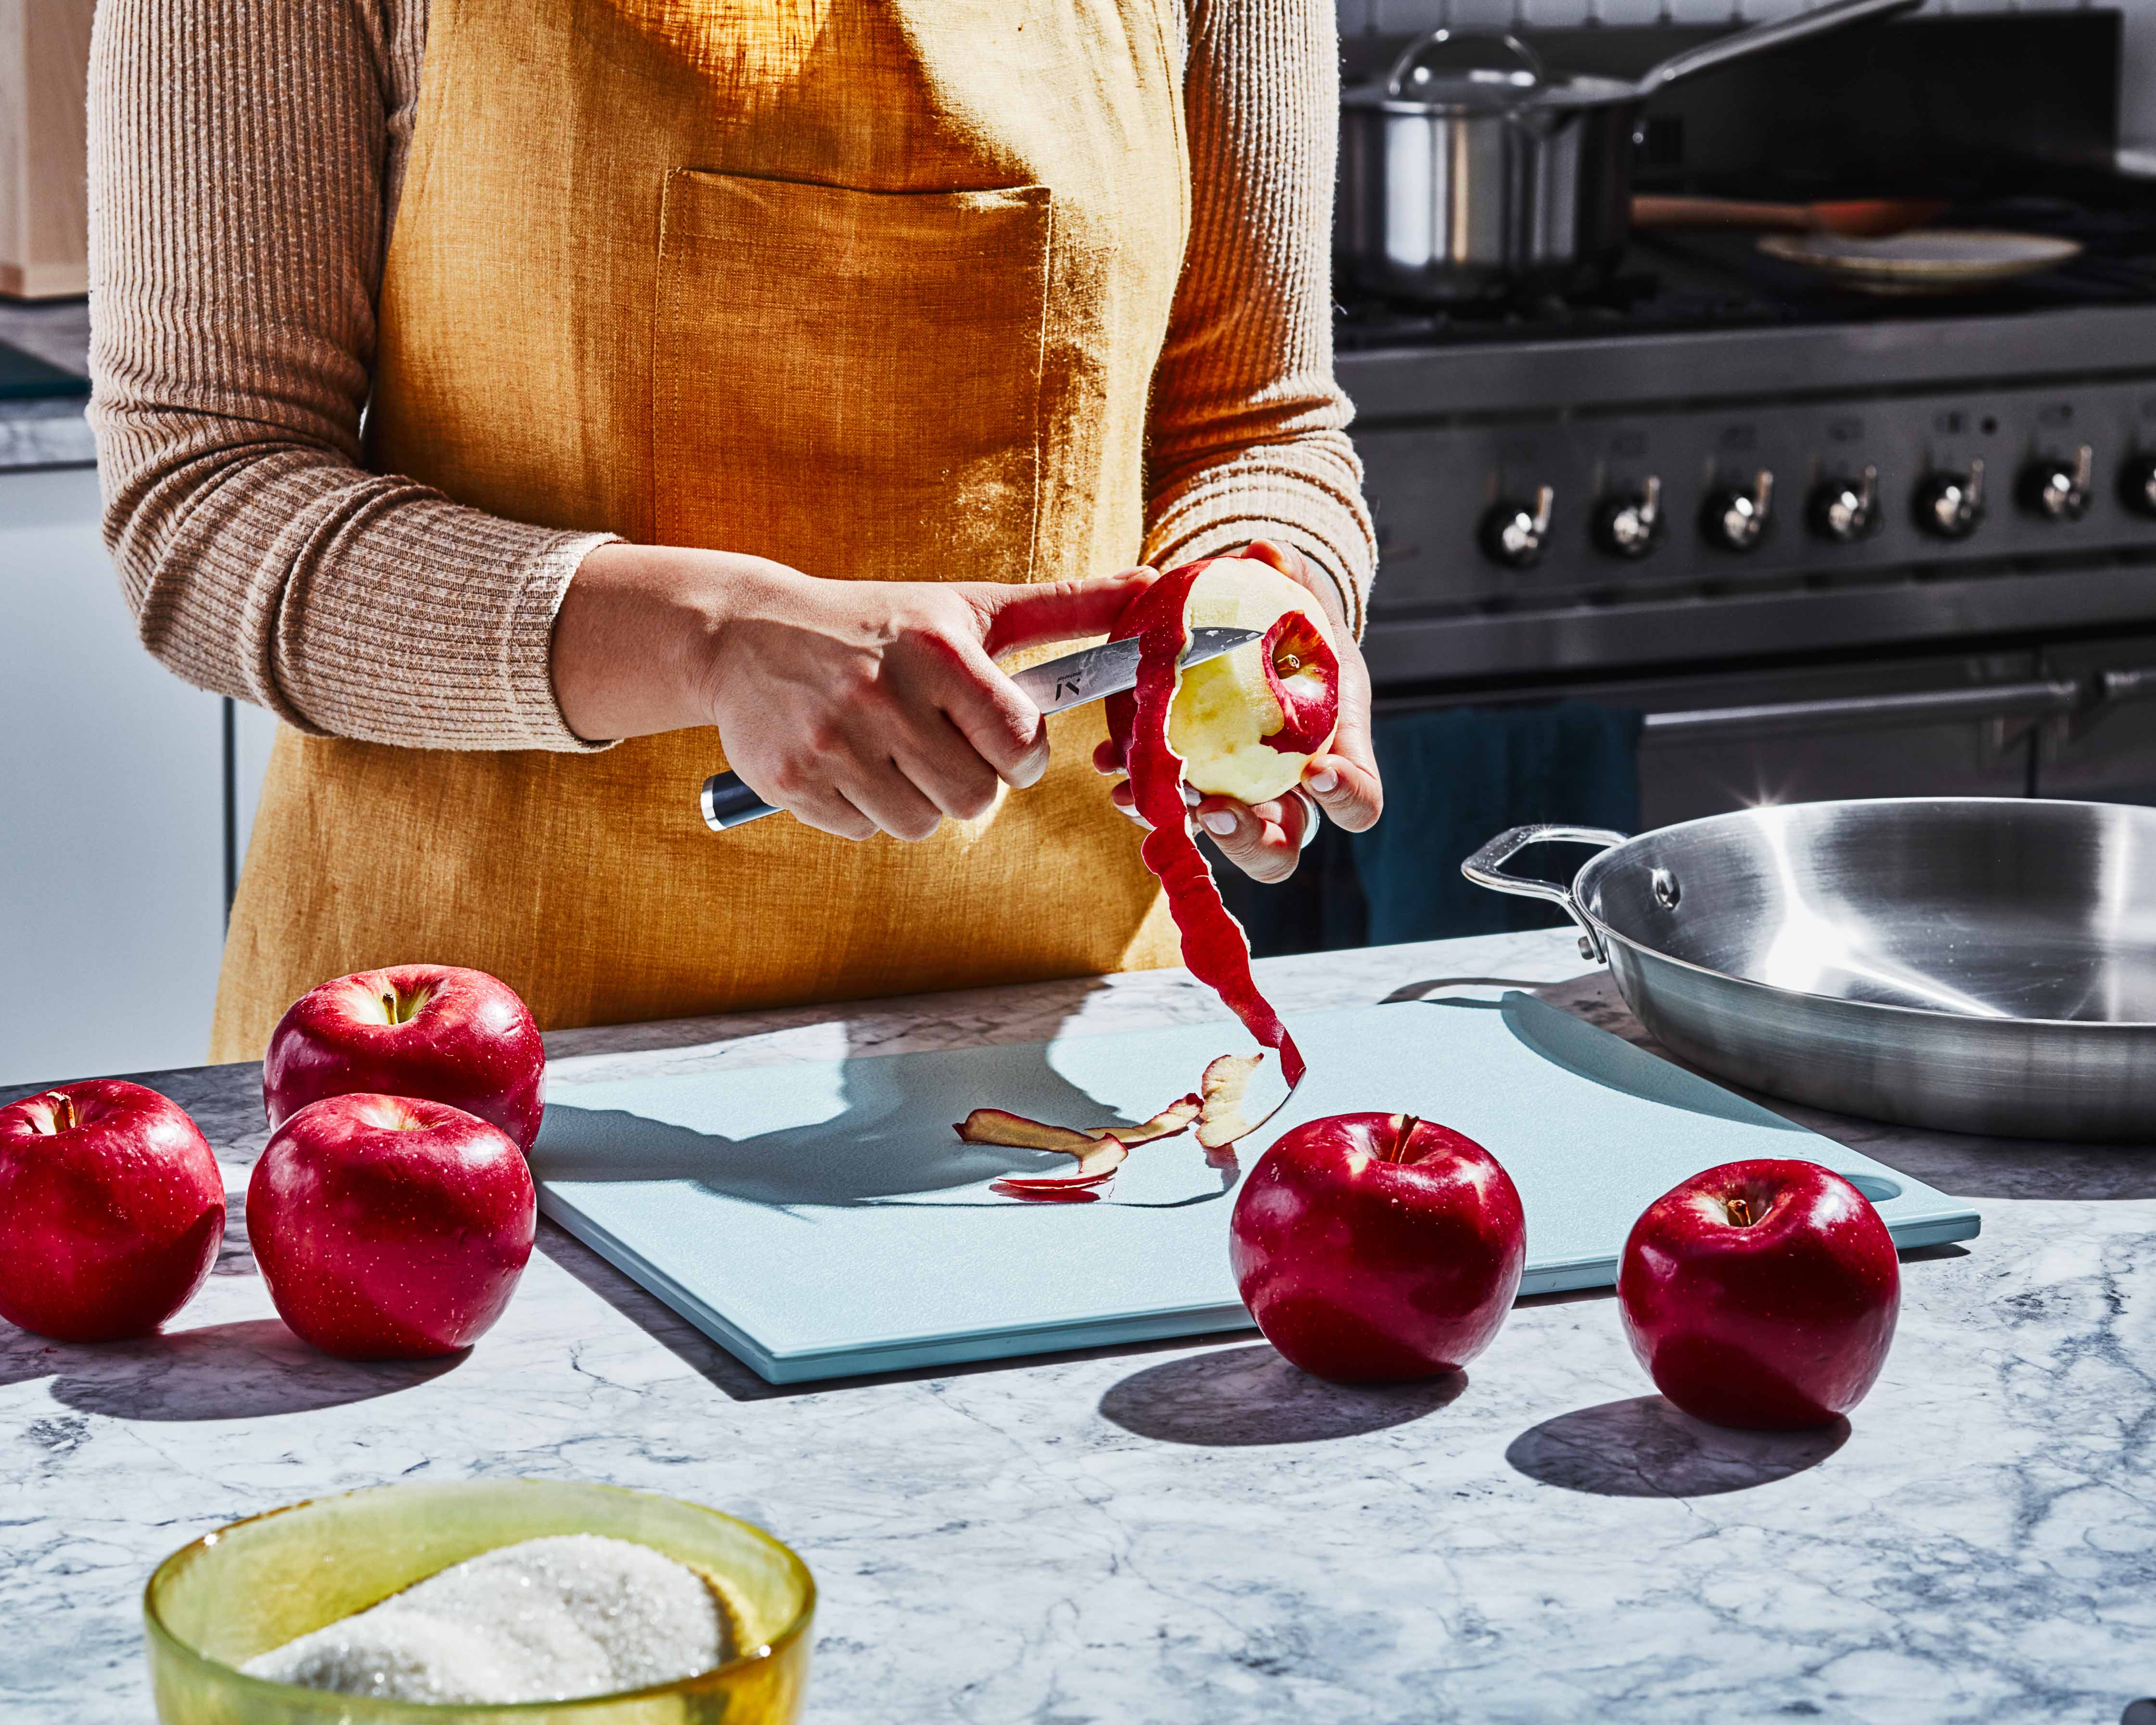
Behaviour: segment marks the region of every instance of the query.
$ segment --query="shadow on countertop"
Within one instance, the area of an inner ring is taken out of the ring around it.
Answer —
[[[50,1392],[53,1400],[77,1411],[136,1421],[189,1422],[244,1420],[311,1411],[379,1398],[416,1387],[457,1368],[469,1353],[422,1361],[349,1362],[332,1358],[302,1343],[280,1320],[260,1319],[207,1325],[127,1342],[88,1345],[59,1345],[35,1357],[44,1370],[57,1374]]]
[[[1684,1498],[1732,1492],[1774,1482],[1819,1465],[1840,1448],[1851,1433],[1846,1419],[1808,1432],[1774,1433],[1728,1430],[1692,1420],[1658,1395],[1647,1395],[1575,1409],[1543,1422],[1513,1439],[1505,1458],[1516,1471],[1542,1483],[1572,1491],[1606,1497]]]
[[[1112,1385],[1101,1398],[1099,1412],[1109,1421],[1136,1435],[1165,1441],[1207,1447],[1268,1445],[1327,1441],[1381,1430],[1421,1419],[1455,1401],[1469,1383],[1466,1373],[1399,1385],[1345,1386],[1321,1380],[1291,1366],[1270,1346],[1262,1343],[1197,1353],[1144,1368]]]

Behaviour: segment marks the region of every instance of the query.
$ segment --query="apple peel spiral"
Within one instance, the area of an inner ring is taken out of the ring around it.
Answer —
[[[1208,1065],[1197,1091],[1142,1127],[1081,1129],[1048,1125],[998,1109],[977,1109],[957,1129],[963,1142],[1065,1153],[1078,1160],[1069,1175],[1004,1177],[993,1184],[998,1194],[1029,1201],[1092,1201],[1137,1144],[1178,1134],[1193,1124],[1211,1163],[1233,1166],[1233,1144],[1275,1115],[1303,1079],[1306,1065],[1283,1021],[1255,983],[1246,933],[1228,907],[1192,832],[1184,787],[1254,803],[1286,794],[1312,757],[1329,744],[1337,721],[1338,665],[1327,623],[1305,589],[1266,564],[1236,557],[1194,562],[1164,574],[1126,610],[1111,638],[1138,638],[1141,660],[1132,693],[1111,698],[1107,719],[1147,831],[1141,855],[1163,886],[1189,971],[1214,989],[1264,1050],[1277,1052],[1287,1091],[1254,1119],[1246,1108],[1250,1086],[1265,1055],[1223,1055]],[[1186,673],[1180,661],[1196,626],[1260,628],[1261,639]]]

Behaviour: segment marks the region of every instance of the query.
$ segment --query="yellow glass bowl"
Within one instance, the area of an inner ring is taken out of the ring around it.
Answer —
[[[788,1548],[752,1525],[709,1509],[654,1494],[590,1484],[516,1480],[380,1486],[291,1506],[229,1525],[173,1553],[153,1574],[145,1592],[146,1641],[158,1719],[165,1725],[788,1725],[797,1718],[806,1686],[815,1593],[809,1571]],[[343,1695],[252,1677],[236,1669],[246,1660],[369,1605],[441,1569],[490,1549],[537,1537],[575,1533],[608,1535],[651,1547],[715,1579],[734,1620],[742,1656],[710,1671],[660,1686],[578,1700],[495,1705],[438,1705]]]

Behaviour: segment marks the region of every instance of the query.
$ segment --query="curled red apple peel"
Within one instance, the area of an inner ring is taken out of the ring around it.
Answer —
[[[1150,824],[1140,853],[1150,870],[1160,880],[1182,939],[1183,957],[1192,973],[1214,988],[1263,1047],[1276,1050],[1291,1091],[1304,1076],[1306,1064],[1280,1017],[1255,984],[1246,934],[1228,908],[1192,834],[1183,790],[1183,761],[1168,740],[1169,718],[1189,637],[1187,608],[1189,590],[1205,566],[1200,562],[1169,572],[1147,597],[1154,608],[1139,637],[1141,646],[1128,773],[1137,811]]]
[[[993,1183],[991,1189],[1004,1195],[1036,1201],[1067,1201],[1091,1194],[1108,1183],[1127,1156],[1129,1148],[1119,1139],[1111,1134],[1091,1143],[1086,1152],[1079,1156],[1077,1171],[1070,1176],[1006,1176]]]
[[[1169,721],[1189,636],[1188,603],[1191,589],[1208,563],[1201,561],[1166,573],[1133,606],[1145,608],[1126,765],[1137,812],[1150,824],[1140,854],[1163,888],[1188,970],[1214,989],[1263,1048],[1278,1051],[1287,1091],[1273,1107],[1252,1119],[1245,1109],[1249,1087],[1264,1055],[1224,1055],[1208,1064],[1195,1101],[1198,1139],[1215,1166],[1233,1165],[1232,1145],[1276,1114],[1305,1076],[1306,1064],[1278,1014],[1256,987],[1245,931],[1229,910],[1192,832],[1183,792],[1183,762],[1168,740]],[[1014,1139],[987,1136],[991,1130],[1026,1131],[1016,1147],[1061,1151],[1080,1158],[1075,1175],[999,1178],[992,1189],[1018,1199],[1064,1201],[1095,1195],[1127,1157],[1128,1146],[1118,1134],[1051,1127],[998,1110],[976,1110],[957,1130],[966,1142],[1013,1143]],[[1300,661],[1337,667],[1331,649],[1306,619],[1290,613],[1265,636],[1266,673],[1282,708],[1284,726],[1268,741],[1286,752],[1300,752],[1314,744],[1297,727],[1298,703],[1280,685],[1275,650],[1291,626],[1300,631],[1289,644]]]
[[[1270,1116],[1271,1111],[1255,1122],[1247,1118],[1243,1106],[1250,1083],[1263,1061],[1263,1055],[1220,1055],[1209,1064],[1201,1077],[1199,1141],[1209,1152],[1209,1160],[1224,1166],[1233,1163],[1232,1145]]]
[[[1064,1153],[1081,1158],[1101,1142],[1112,1137],[1128,1147],[1181,1133],[1200,1115],[1200,1098],[1194,1094],[1178,1099],[1149,1121],[1137,1127],[1078,1129],[1042,1122],[998,1108],[975,1108],[955,1129],[962,1142]]]
[[[1064,1200],[1106,1184],[1127,1157],[1131,1146],[1181,1134],[1200,1115],[1200,1098],[1193,1095],[1180,1098],[1142,1125],[1127,1127],[1080,1129],[1045,1123],[997,1108],[974,1109],[955,1129],[962,1142],[1070,1154],[1078,1160],[1076,1171],[1070,1175],[1003,1177],[992,1183],[992,1189],[1004,1195],[1040,1200]]]

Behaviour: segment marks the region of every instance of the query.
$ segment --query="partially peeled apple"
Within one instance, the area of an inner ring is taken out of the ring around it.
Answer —
[[[1188,629],[1232,628],[1260,631],[1261,639],[1184,670],[1169,713],[1168,742],[1183,762],[1183,782],[1201,794],[1227,796],[1251,805],[1281,797],[1299,783],[1306,767],[1332,742],[1338,716],[1339,662],[1330,624],[1314,593],[1268,563],[1249,558],[1224,557],[1206,561],[1188,583],[1165,578],[1131,603],[1111,639],[1139,635],[1165,607],[1182,600]],[[1118,757],[1127,767],[1137,708],[1135,694],[1111,696],[1106,706],[1110,734]]]

